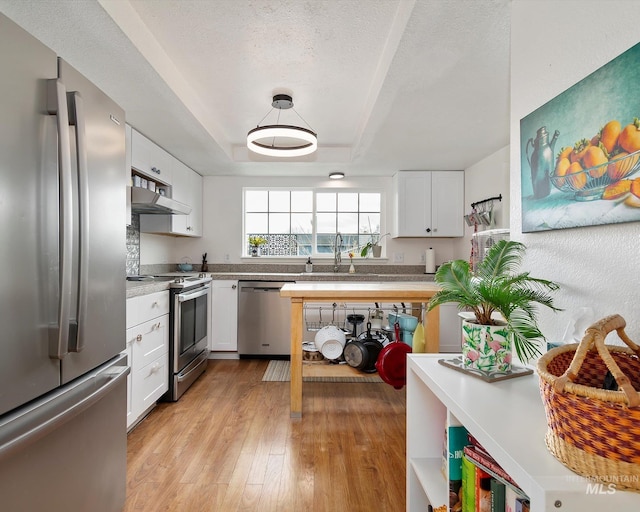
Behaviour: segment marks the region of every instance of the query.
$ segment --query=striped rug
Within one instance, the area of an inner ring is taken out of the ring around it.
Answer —
[[[286,382],[290,381],[290,361],[286,360],[270,360],[262,379],[265,382]],[[381,383],[384,381],[376,374],[369,374],[361,373],[362,376],[346,377],[303,377],[303,382],[342,382],[365,383]]]

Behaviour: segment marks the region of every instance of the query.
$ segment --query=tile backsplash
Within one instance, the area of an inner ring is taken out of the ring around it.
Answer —
[[[126,247],[127,251],[126,260],[126,275],[138,275],[140,270],[140,218],[139,214],[132,214],[131,225],[127,226],[126,235]]]

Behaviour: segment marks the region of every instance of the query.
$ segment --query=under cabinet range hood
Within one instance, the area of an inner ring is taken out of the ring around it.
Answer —
[[[144,188],[138,187],[128,187],[131,192],[131,209],[132,213],[147,214],[162,214],[187,215],[191,213],[192,208],[189,206]]]

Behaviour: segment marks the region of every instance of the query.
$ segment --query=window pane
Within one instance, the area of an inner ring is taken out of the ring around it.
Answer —
[[[338,213],[338,231],[343,234],[354,233],[358,233],[358,217],[357,213]]]
[[[316,196],[316,208],[318,212],[336,211],[336,193],[318,193]]]
[[[360,213],[360,220],[359,233],[380,233],[380,213]]]
[[[317,225],[317,233],[333,233],[335,236],[336,230],[336,213],[319,213],[316,215]]]
[[[313,195],[312,191],[291,191],[291,212],[313,212]]]
[[[266,212],[268,207],[268,196],[267,191],[261,190],[247,190],[245,193],[245,211],[250,212]]]
[[[268,231],[268,215],[265,213],[261,213],[257,214],[253,213],[247,213],[245,219],[245,231],[247,235],[256,234],[266,234]]]
[[[316,251],[322,254],[333,253],[334,249],[335,237],[336,239],[335,233],[327,234],[322,234],[318,233],[316,238],[317,240],[316,245],[317,243]],[[344,244],[343,247],[344,250]]]
[[[291,215],[291,233],[305,233],[312,234],[312,221],[313,217],[311,213],[296,213]]]
[[[338,193],[338,211],[345,212],[358,212],[358,193]]]
[[[380,212],[381,194],[377,193],[360,193],[360,212]]]
[[[290,217],[288,213],[273,213],[269,215],[269,233],[274,234],[278,233],[283,234],[283,233],[287,234],[290,233]]]
[[[290,212],[290,191],[269,191],[269,212]]]

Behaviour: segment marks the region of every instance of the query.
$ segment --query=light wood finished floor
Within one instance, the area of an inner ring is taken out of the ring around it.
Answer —
[[[304,383],[303,419],[291,420],[289,414],[289,382],[261,382],[267,362],[258,360],[227,361],[211,359],[207,371],[177,403],[160,405],[128,435],[127,499],[124,511],[166,511],[355,512],[400,512],[405,510],[405,392],[380,383]]]

